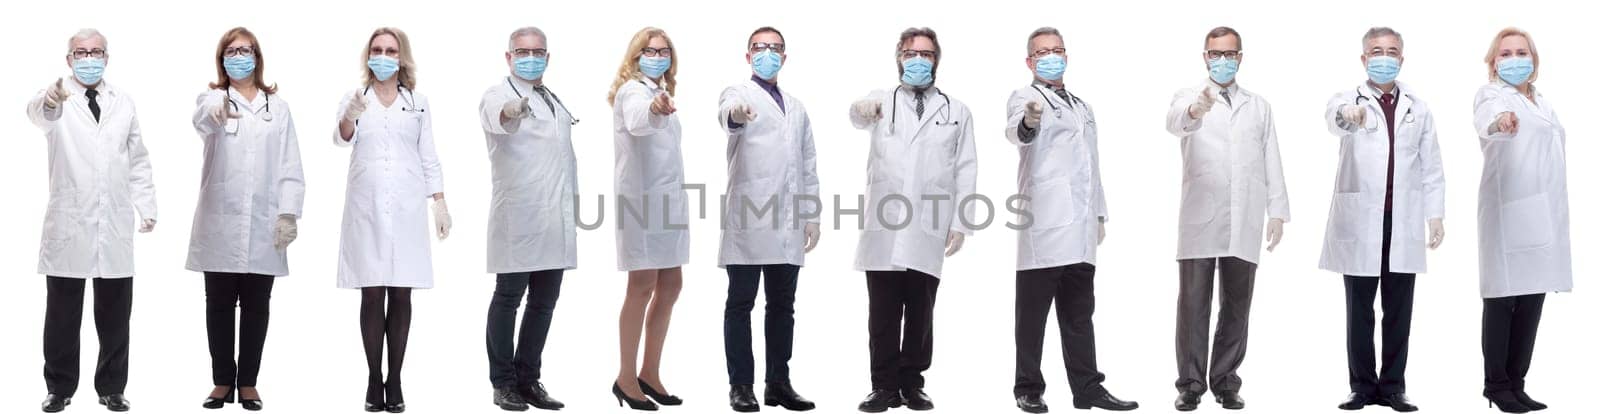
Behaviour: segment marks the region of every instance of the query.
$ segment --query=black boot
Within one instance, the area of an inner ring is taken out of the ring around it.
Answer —
[[[801,396],[795,391],[790,383],[786,382],[767,382],[764,394],[764,404],[768,406],[780,406],[788,410],[795,411],[807,411],[815,408],[815,404]]]
[[[1529,407],[1517,400],[1515,392],[1507,390],[1505,391],[1485,391],[1483,395],[1489,400],[1491,407],[1498,407],[1502,412],[1513,413],[1526,413],[1532,411]]]
[[[754,394],[753,385],[744,384],[742,385],[732,385],[728,395],[730,405],[733,411],[740,412],[756,412],[760,410],[760,406]]]
[[[1514,394],[1518,402],[1519,402],[1533,411],[1537,411],[1547,409],[1547,405],[1532,399],[1527,393],[1521,390],[1514,391]]]

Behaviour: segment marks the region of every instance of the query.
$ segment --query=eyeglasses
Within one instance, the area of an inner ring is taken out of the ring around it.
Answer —
[[[235,57],[239,56],[252,57],[255,55],[255,51],[253,47],[247,46],[241,47],[232,47],[224,49],[223,54],[224,57]]]
[[[641,49],[641,55],[648,57],[669,57],[673,54],[671,48],[654,48],[646,47]]]
[[[1052,54],[1059,55],[1065,55],[1066,51],[1064,47],[1058,47],[1056,48],[1050,48],[1040,49],[1036,50],[1031,53],[1031,57],[1036,58],[1041,58]]]
[[[373,56],[386,55],[392,57],[398,58],[401,52],[396,48],[391,48],[373,47],[369,49],[369,56]]]
[[[902,60],[920,57],[926,58],[931,60],[936,58],[939,52],[932,50],[915,50],[907,49],[899,51],[899,56]]]
[[[517,58],[524,58],[528,57],[541,58],[546,58],[548,55],[547,49],[539,48],[519,48],[511,51],[512,55]]]
[[[1241,52],[1237,50],[1207,50],[1206,54],[1209,59],[1213,60],[1221,58],[1236,59],[1241,55]]]
[[[784,43],[767,43],[758,42],[754,43],[751,43],[749,47],[749,52],[754,53],[758,53],[769,50],[776,53],[784,53],[786,48]]]
[[[104,58],[106,55],[106,50],[98,48],[94,49],[84,49],[80,48],[72,51],[71,56],[77,59],[90,58],[88,57],[99,58]]]
[[[1383,56],[1394,57],[1398,58],[1402,55],[1400,50],[1395,48],[1386,49],[1374,48],[1368,51],[1367,55],[1370,57],[1378,57]]]

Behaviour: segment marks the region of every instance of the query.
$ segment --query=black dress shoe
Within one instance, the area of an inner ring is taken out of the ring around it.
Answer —
[[[565,405],[561,402],[552,398],[542,384],[536,381],[532,386],[520,387],[518,393],[522,400],[533,407],[546,410],[561,410]]]
[[[385,410],[384,389],[384,384],[381,382],[370,382],[367,388],[364,409],[367,412],[381,412]]]
[[[732,385],[728,394],[729,404],[733,411],[740,412],[756,412],[760,410],[760,405],[754,396],[753,385],[743,384],[741,385]]]
[[[657,391],[641,379],[638,381],[641,391],[660,405],[671,406],[675,406],[683,404],[683,400],[675,395],[670,395]]]
[[[1200,403],[1202,392],[1181,391],[1174,403],[1174,408],[1178,411],[1184,411],[1184,412],[1196,410]]]
[[[1366,394],[1353,392],[1348,395],[1346,400],[1337,407],[1343,410],[1360,410],[1369,405],[1375,404],[1374,398]]]
[[[636,400],[624,393],[618,384],[614,383],[612,389],[612,393],[616,398],[620,407],[625,403],[630,409],[644,411],[658,411],[657,404],[649,400],[648,397]]]
[[[1075,408],[1080,409],[1098,408],[1111,411],[1127,411],[1137,409],[1138,405],[1136,402],[1120,400],[1107,392],[1097,398],[1081,400],[1075,399],[1073,403]]]
[[[264,407],[260,399],[242,399],[242,397],[239,401],[242,408],[248,411],[261,411]]]
[[[528,405],[521,397],[515,389],[511,387],[499,387],[494,389],[493,394],[493,403],[504,411],[525,411],[529,409]]]
[[[1547,405],[1533,399],[1525,392],[1521,390],[1516,390],[1514,393],[1516,400],[1531,410],[1536,411],[1547,409]]]
[[[1016,406],[1024,412],[1038,414],[1048,412],[1048,407],[1040,395],[1032,394],[1027,394],[1016,397]]]
[[[405,412],[406,406],[403,396],[401,385],[398,381],[393,381],[384,383],[384,394],[385,398],[384,411],[397,414]]]
[[[1497,391],[1493,392],[1485,391],[1483,395],[1489,400],[1491,407],[1498,407],[1500,411],[1510,413],[1525,413],[1533,410],[1524,404],[1517,400],[1516,395],[1514,391]]]
[[[71,398],[53,394],[48,394],[45,400],[40,405],[42,411],[48,413],[54,413],[63,411],[71,402]]]
[[[901,395],[898,391],[883,389],[874,389],[858,406],[859,411],[870,413],[878,413],[886,411],[891,408],[899,408],[904,402]]]
[[[786,382],[768,382],[765,389],[763,399],[764,404],[768,406],[780,406],[788,410],[795,411],[807,411],[815,408],[815,404],[801,396],[795,391],[790,383]]]
[[[919,387],[914,389],[902,389],[901,394],[902,398],[907,408],[916,411],[924,411],[933,409],[934,405],[929,396]]]
[[[1416,405],[1412,404],[1404,393],[1394,393],[1383,397],[1375,402],[1379,405],[1387,406],[1399,412],[1413,412],[1419,409]]]
[[[218,409],[223,408],[225,404],[234,402],[236,389],[234,388],[229,388],[228,392],[222,397],[214,397],[208,396],[203,402],[202,407],[208,409]]]
[[[1216,402],[1225,409],[1234,410],[1239,410],[1245,408],[1245,402],[1240,396],[1237,391],[1213,391]]]
[[[126,412],[131,408],[129,401],[125,398],[123,394],[118,393],[99,397],[99,404],[105,406],[109,411],[118,412]]]

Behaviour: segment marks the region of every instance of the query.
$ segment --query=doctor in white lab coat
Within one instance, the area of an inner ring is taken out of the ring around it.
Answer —
[[[815,405],[797,394],[790,384],[788,366],[794,339],[794,304],[800,267],[820,236],[820,202],[815,150],[808,112],[798,99],[778,86],[779,71],[787,59],[785,37],[775,28],[763,27],[754,31],[747,41],[746,59],[753,71],[749,79],[723,90],[718,107],[718,124],[727,134],[728,183],[722,218],[722,237],[718,265],[726,269],[729,279],[723,324],[725,354],[731,387],[729,404],[735,411],[746,412],[760,410],[753,388],[755,364],[751,349],[751,313],[764,274],[766,283],[765,352],[766,401],[793,410],[810,410]]]
[[[53,81],[31,99],[27,106],[28,119],[44,133],[48,146],[50,196],[44,224],[37,272],[46,276],[47,304],[44,326],[45,380],[49,393],[41,408],[58,411],[68,405],[78,386],[79,337],[86,280],[94,280],[94,318],[101,350],[96,366],[95,385],[102,404],[126,410],[128,404],[122,395],[128,376],[128,338],[134,270],[133,244],[134,222],[140,220],[139,232],[152,231],[157,213],[151,167],[131,97],[101,80],[109,57],[106,38],[93,29],[84,29],[69,39],[65,62],[75,75]]]
[[[1570,221],[1566,176],[1566,132],[1551,104],[1534,85],[1539,73],[1539,53],[1529,33],[1510,27],[1496,36],[1485,58],[1491,81],[1477,92],[1474,104],[1474,127],[1479,136],[1484,159],[1477,211],[1479,242],[1480,291],[1484,301],[1482,341],[1485,367],[1485,395],[1503,410],[1542,409],[1544,405],[1529,397],[1523,388],[1530,364],[1546,292],[1571,292],[1573,285]]]
[[[1192,410],[1209,387],[1224,408],[1239,409],[1245,405],[1238,393],[1241,382],[1236,372],[1244,357],[1247,340],[1249,310],[1257,264],[1263,241],[1263,224],[1266,220],[1267,251],[1274,249],[1282,235],[1282,223],[1289,221],[1289,207],[1271,107],[1265,98],[1240,87],[1234,79],[1243,58],[1241,36],[1229,27],[1217,27],[1206,34],[1203,58],[1211,77],[1201,86],[1176,92],[1167,115],[1167,130],[1179,138],[1183,164],[1182,202],[1178,229],[1179,291],[1177,331],[1177,356],[1179,377],[1175,384],[1180,394],[1175,406],[1180,410]],[[1207,362],[1211,304],[1214,281],[1220,281],[1221,304],[1209,372]]]
[[[677,405],[682,401],[669,394],[660,379],[660,359],[673,307],[682,286],[682,266],[689,261],[688,205],[685,191],[681,148],[682,132],[674,101],[678,64],[670,37],[659,28],[647,27],[635,33],[626,50],[607,99],[613,108],[614,156],[614,193],[617,205],[616,247],[619,270],[628,272],[628,285],[619,320],[621,364],[612,393],[635,408],[655,407],[648,397],[667,405]],[[641,365],[637,354],[643,330],[645,354]]]
[[[542,353],[565,271],[576,268],[576,161],[571,141],[572,127],[577,121],[543,79],[550,57],[544,32],[536,27],[524,27],[511,32],[505,54],[509,75],[497,80],[484,92],[479,109],[480,122],[486,138],[493,179],[488,228],[488,271],[497,275],[488,315],[487,346],[495,404],[507,410],[526,410],[529,404],[542,409],[559,409],[565,405],[550,397],[539,381]],[[521,332],[517,333],[517,312],[527,297]]]
[[[367,403],[392,410],[404,408],[400,385],[400,371],[410,327],[411,289],[433,287],[429,234],[431,229],[443,241],[452,225],[444,199],[442,170],[433,139],[430,108],[426,97],[415,92],[415,65],[406,33],[394,28],[379,28],[372,33],[363,55],[367,57],[364,86],[344,95],[332,141],[340,147],[352,147],[340,244],[338,286],[362,290],[361,328],[369,368]],[[382,340],[388,335],[390,367],[387,379],[382,376]],[[433,198],[434,227],[430,229],[424,199]]]
[[[1099,169],[1098,132],[1092,107],[1065,88],[1063,80],[1068,60],[1063,37],[1056,28],[1042,27],[1029,34],[1025,62],[1033,75],[1030,84],[1011,93],[1007,106],[1006,138],[1019,149],[1018,194],[1028,197],[1027,207],[1033,218],[1032,224],[1018,230],[1018,259],[1016,276],[1015,317],[1016,370],[1013,391],[1017,406],[1025,412],[1044,412],[1049,410],[1042,397],[1046,387],[1040,367],[1047,321],[1053,302],[1057,308],[1068,382],[1075,407],[1097,407],[1110,410],[1130,410],[1138,407],[1137,402],[1123,401],[1111,395],[1102,385],[1106,376],[1097,369],[1093,320],[1097,246],[1103,239],[1108,214]]]
[[[276,94],[277,87],[264,81],[265,58],[253,33],[239,26],[223,34],[214,57],[217,80],[197,98],[192,121],[204,147],[201,190],[192,228],[187,269],[205,273],[207,331],[214,387],[204,405],[220,408],[236,385],[241,404],[260,407],[256,381],[269,323],[271,291],[276,277],[289,275],[286,248],[297,236],[297,219],[301,213],[305,189],[296,130],[288,103]],[[235,307],[240,309],[235,330]],[[236,357],[234,336],[239,338]]]
[[[1339,407],[1355,411],[1370,404],[1381,404],[1404,412],[1416,409],[1405,394],[1405,376],[1416,274],[1426,272],[1424,246],[1435,248],[1442,242],[1445,195],[1443,167],[1431,111],[1410,86],[1396,81],[1404,60],[1402,35],[1388,27],[1375,27],[1364,34],[1361,58],[1369,80],[1332,96],[1324,114],[1329,131],[1340,139],[1339,166],[1323,247],[1320,268],[1344,275],[1347,348],[1350,395]],[[1382,288],[1382,354],[1374,354],[1375,316],[1373,306]],[[1430,236],[1423,235],[1425,221]],[[1383,357],[1380,371],[1378,355]]]
[[[873,390],[859,406],[864,412],[898,406],[904,393],[904,404],[914,409],[928,409],[934,405],[922,389],[925,383],[922,373],[931,366],[933,309],[945,257],[955,254],[980,218],[973,216],[975,202],[960,203],[975,195],[977,163],[972,116],[967,107],[934,86],[941,51],[935,31],[925,28],[910,28],[901,33],[896,49],[901,75],[898,87],[875,91],[854,103],[850,112],[851,124],[870,133],[866,203],[862,213],[865,224],[857,249],[855,269],[867,272],[869,303],[869,340]]]

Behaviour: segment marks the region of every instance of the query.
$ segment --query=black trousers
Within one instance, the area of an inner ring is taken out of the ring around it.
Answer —
[[[80,350],[80,336],[85,285],[85,279],[48,276],[46,280],[47,300],[43,338],[44,376],[49,394],[67,397],[73,396],[78,388]],[[129,324],[132,306],[132,278],[95,278],[93,312],[99,347],[94,383],[97,394],[101,396],[124,393],[127,383],[129,364]]]
[[[560,291],[564,271],[560,269],[497,275],[496,285],[487,315],[486,341],[491,383],[495,388],[508,387],[527,388],[539,382],[542,362],[542,355]],[[524,295],[527,299],[526,308],[523,312],[520,332],[515,331],[516,316]]]
[[[1238,391],[1243,384],[1237,372],[1244,358],[1247,346],[1249,317],[1257,264],[1235,257],[1179,260],[1180,281],[1176,328],[1177,362],[1179,377],[1174,384],[1179,391],[1204,392],[1208,385],[1212,391]],[[1221,281],[1219,296],[1222,302],[1217,317],[1217,328],[1213,339],[1210,328],[1213,288],[1215,280]],[[1208,375],[1207,355],[1208,339],[1213,341]]]
[[[1389,269],[1392,221],[1392,216],[1386,213],[1384,221],[1380,277],[1344,275],[1347,318],[1347,363],[1351,392],[1372,396],[1384,396],[1406,392],[1405,379],[1413,306],[1415,274],[1393,273]],[[1382,300],[1382,366],[1380,371],[1374,349],[1375,324],[1374,303],[1381,289]]]
[[[1529,370],[1545,297],[1544,293],[1527,295],[1484,299],[1482,330],[1482,348],[1484,357],[1485,391],[1489,392],[1523,390],[1524,380]]]
[[[205,277],[207,335],[212,364],[213,385],[222,386],[254,387],[258,376],[270,317],[270,300],[275,277],[271,275],[206,272]],[[236,306],[240,309],[239,315],[237,363],[235,359],[235,317],[234,310]]]
[[[939,278],[913,270],[900,271],[867,271],[867,283],[869,298],[868,333],[872,385],[874,389],[899,390],[921,389],[925,383],[922,373],[931,367],[933,346],[933,314]]]
[[[1095,266],[1086,262],[1066,266],[1018,271],[1016,279],[1015,328],[1016,358],[1014,396],[1041,395],[1046,387],[1040,368],[1047,320],[1051,305],[1054,300],[1069,386],[1075,399],[1081,400],[1098,398],[1106,393],[1101,384],[1106,377],[1097,369],[1094,327],[1092,319],[1095,306],[1094,286]]]
[[[752,349],[751,314],[763,273],[766,279],[764,328],[766,369],[765,381],[769,383],[786,383],[790,380],[788,363],[792,354],[794,335],[794,304],[800,267],[789,264],[769,265],[726,265],[729,281],[723,323],[725,354],[730,385],[753,385],[754,365]]]

